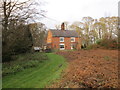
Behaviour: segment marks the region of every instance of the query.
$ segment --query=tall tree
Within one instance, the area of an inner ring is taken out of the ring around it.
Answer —
[[[29,19],[33,19],[33,18],[38,16],[39,14],[39,16],[38,20],[39,18],[44,16],[44,12],[46,11],[39,9],[38,10],[35,6],[39,5],[39,3],[35,2],[32,0],[30,0],[22,2],[19,0],[13,0],[15,1],[9,0],[1,0],[1,2],[0,2],[2,6],[0,7],[1,13],[3,17],[3,26],[6,31],[8,29],[8,25],[11,19],[17,20],[20,21],[25,21],[23,20],[28,21]]]
[[[100,22],[96,22],[95,24],[94,22],[94,30],[95,28],[98,32],[98,35],[99,39],[102,39],[105,33],[105,28],[106,30],[105,25],[105,24]]]
[[[3,35],[2,35],[3,51],[4,55],[8,55],[9,56],[15,52],[15,49],[20,48],[18,49],[22,48],[20,46],[21,44],[22,47],[26,45],[29,47],[29,45],[25,44],[27,41],[29,42],[31,35],[30,35],[28,26],[26,25],[30,20],[34,20],[36,18],[40,19],[38,18],[44,17],[44,10],[38,9],[37,8],[37,4],[39,7],[39,3],[35,2],[32,0],[25,1],[15,0],[1,0],[0,3],[1,7],[0,5],[0,14],[2,17],[2,24],[3,28],[2,29]],[[25,39],[29,38],[29,40],[27,40]],[[20,43],[20,45],[19,44],[17,43]],[[26,42],[24,42],[25,40]],[[19,34],[21,35],[18,35]],[[22,35],[24,36],[21,36]],[[25,48],[24,49],[25,51]]]
[[[90,30],[92,30],[92,27],[94,20],[92,17],[83,17],[82,22],[83,20],[83,26],[85,38],[85,42],[86,46],[90,44],[90,38],[91,40],[90,34]]]
[[[32,36],[33,44],[33,46],[38,47],[42,47],[45,43],[45,39],[44,41],[46,33],[46,29],[45,24],[38,22],[40,23],[35,23],[29,24],[29,28],[31,32]]]
[[[108,36],[108,39],[112,39],[117,36],[118,36],[118,17],[109,17],[103,18],[104,17],[100,18],[100,20],[99,21],[105,24],[107,32],[106,32]]]

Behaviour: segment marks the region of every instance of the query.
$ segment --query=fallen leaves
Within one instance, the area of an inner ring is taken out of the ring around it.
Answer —
[[[56,83],[49,87],[58,88],[60,87],[65,88],[117,88],[118,86],[118,64],[117,57],[118,59],[118,54],[117,50],[103,50],[99,49],[101,50],[85,50],[77,51],[69,52],[71,51],[66,52],[62,51],[63,52],[58,52],[56,53],[63,56],[68,59],[69,64],[68,68],[65,71],[63,75],[61,80],[57,83]],[[105,60],[105,59],[109,59],[110,60]],[[108,56],[107,57],[107,58],[104,57]]]

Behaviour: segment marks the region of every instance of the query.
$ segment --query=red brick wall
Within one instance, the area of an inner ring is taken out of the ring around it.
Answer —
[[[75,38],[75,42],[71,42],[71,37],[64,37],[64,42],[60,42],[60,41],[59,37],[52,37],[52,48],[57,49],[59,49],[59,44],[65,44],[65,48],[66,50],[70,50],[71,48],[71,44],[76,43],[78,43],[78,38]]]
[[[47,43],[52,43],[52,34],[50,30],[48,32],[47,39]]]

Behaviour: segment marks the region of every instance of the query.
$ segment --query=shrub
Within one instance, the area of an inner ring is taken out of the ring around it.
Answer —
[[[100,39],[96,41],[96,44],[92,44],[86,47],[88,48],[85,49],[94,49],[99,48],[112,49],[118,49],[120,44],[118,44],[116,40],[112,39]]]
[[[102,41],[102,39],[100,39],[96,41],[96,44],[100,45]]]
[[[2,67],[3,65],[2,70],[2,75],[5,76],[11,74],[16,74],[14,73],[19,72],[29,68],[37,67],[40,63],[44,62],[44,60],[48,60],[48,58],[45,53],[36,53],[30,54],[32,53],[27,53],[23,55],[19,55],[13,56],[17,59],[16,60],[9,62],[8,62],[3,63]]]
[[[15,26],[15,28],[8,29],[8,32],[7,32],[3,30],[4,32],[2,44],[3,48],[2,46],[3,51],[2,49],[2,56],[3,54],[2,58],[2,62],[8,62],[12,60],[13,60],[12,57],[13,55],[17,55],[23,53],[30,52],[31,49],[33,44],[32,37],[31,33],[28,26],[26,25],[18,25],[20,26]]]
[[[101,47],[97,44],[92,44],[88,46],[87,47],[86,49],[88,50],[91,49],[96,49]]]
[[[117,49],[118,47],[117,41],[113,39],[104,39],[97,41],[97,44],[108,49]]]
[[[45,52],[48,53],[52,52],[53,51],[49,48],[50,49],[46,49]]]
[[[61,50],[58,49],[52,49],[52,52],[57,52]]]

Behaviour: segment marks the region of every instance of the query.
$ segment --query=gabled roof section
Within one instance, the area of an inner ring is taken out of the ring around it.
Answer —
[[[51,33],[52,31],[52,36],[55,37],[78,37],[79,36],[77,32],[74,30],[60,30],[50,29]]]

